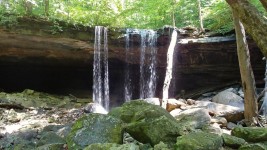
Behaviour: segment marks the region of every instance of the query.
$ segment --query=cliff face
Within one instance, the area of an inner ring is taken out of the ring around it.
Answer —
[[[16,27],[9,29],[2,28],[0,31],[0,67],[1,71],[0,78],[0,88],[6,91],[19,91],[28,88],[52,93],[63,94],[73,94],[73,95],[90,97],[92,86],[93,65],[94,43],[94,28],[85,28],[70,26],[65,27],[55,35],[52,34],[51,24],[44,22],[22,19]],[[181,90],[185,90],[187,94],[195,90],[208,88],[234,82],[240,80],[240,76],[236,52],[235,37],[216,37],[193,39],[180,34],[175,51],[174,79],[172,83],[170,95],[174,96],[178,95]],[[108,32],[109,38],[109,63],[111,96],[114,100],[114,105],[120,102],[123,96],[124,86],[125,46],[124,30],[112,29]],[[156,95],[160,97],[164,80],[166,64],[166,55],[170,39],[169,31],[166,29],[158,32],[157,45],[157,71],[158,79]],[[252,40],[249,40],[249,45],[251,52],[251,58],[255,76],[259,82],[263,80],[265,63],[262,59],[262,55],[258,48]],[[131,72],[137,76],[134,80],[139,81],[140,45],[140,36],[137,35],[131,38],[133,44],[131,48],[131,58],[128,62],[132,71]],[[134,98],[138,98],[138,81],[134,90],[135,95]]]

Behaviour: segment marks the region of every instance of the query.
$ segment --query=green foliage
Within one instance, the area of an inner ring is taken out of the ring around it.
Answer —
[[[204,17],[204,26],[209,29],[219,33],[226,33],[234,29],[234,27],[232,17],[232,13],[230,8],[226,2],[224,1],[226,0],[215,0],[211,1],[210,5],[209,5],[204,9],[205,13],[203,17]]]
[[[100,25],[105,26],[120,27],[143,28],[160,28],[166,25],[174,25],[173,18],[174,16],[175,24],[178,27],[190,26],[199,27],[199,12],[197,0],[49,0],[49,12],[46,14],[45,7],[46,5],[45,0],[0,0],[0,24],[10,27],[16,24],[17,17],[26,16],[31,16],[53,20],[62,21],[76,25],[77,24],[82,24],[88,26],[93,26]],[[205,28],[221,33],[225,33],[233,29],[232,17],[230,9],[224,0],[201,0],[201,11]],[[251,0],[249,1],[255,5],[255,7],[261,11],[264,16],[266,13],[259,0]],[[54,34],[59,32],[63,29],[56,23],[53,24],[52,30]]]
[[[5,26],[8,28],[10,28],[16,25],[17,25],[18,21],[17,23],[17,16],[11,15],[1,15],[0,18],[0,25]]]
[[[63,27],[61,26],[60,25],[58,21],[54,21],[52,26],[51,27],[51,32],[52,34],[56,34],[62,32],[63,31]]]

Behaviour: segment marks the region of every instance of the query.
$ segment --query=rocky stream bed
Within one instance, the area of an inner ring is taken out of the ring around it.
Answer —
[[[267,129],[263,127],[243,127],[243,93],[240,86],[235,86],[214,92],[205,93],[197,99],[168,99],[167,111],[158,106],[161,101],[156,98],[152,98],[144,100],[133,100],[113,109],[107,113],[100,105],[92,103],[89,99],[80,99],[72,95],[66,96],[58,96],[27,89],[20,93],[10,93],[0,92],[0,149],[7,150],[29,150],[33,149],[44,150],[74,150],[78,149],[91,150],[175,150],[196,150],[239,149],[243,150],[250,149],[256,149],[263,150],[267,149]]]

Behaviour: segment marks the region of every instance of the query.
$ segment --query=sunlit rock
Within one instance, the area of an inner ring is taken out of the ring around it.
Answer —
[[[196,107],[203,107],[205,108],[215,115],[218,116],[226,118],[227,121],[230,122],[236,122],[242,120],[244,117],[243,112],[244,114],[244,109],[241,108],[228,105],[220,104],[212,102],[206,101],[196,101]]]
[[[166,109],[169,113],[170,112],[173,110],[177,108],[181,108],[182,106],[186,106],[185,102],[183,101],[185,100],[179,99],[180,100],[172,99],[167,99],[167,105]]]
[[[105,109],[104,107],[97,103],[91,103],[87,104],[84,108],[83,106],[83,111],[86,113],[92,113],[107,114],[108,113]]]
[[[221,127],[226,127],[227,125],[227,120],[223,117],[215,117],[211,118],[211,123],[216,123],[220,124]]]
[[[219,93],[212,98],[212,102],[214,102],[222,104],[229,105],[241,108],[245,109],[244,108],[244,103],[243,98],[232,92],[228,90],[224,90],[226,91],[223,91]]]

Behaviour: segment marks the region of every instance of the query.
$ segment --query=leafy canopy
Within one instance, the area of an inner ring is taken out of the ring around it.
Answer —
[[[190,26],[199,27],[199,11],[201,11],[205,28],[222,33],[228,32],[233,29],[231,12],[230,9],[224,0],[200,0],[201,4],[201,10],[199,10],[197,0],[0,0],[0,24],[9,26],[16,23],[16,18],[23,16],[32,16],[50,20],[56,20],[63,21],[74,24],[80,24],[88,26],[94,26],[99,25],[126,28],[130,27],[133,28],[151,28],[153,29],[160,28],[166,25],[173,25],[173,20],[175,20],[175,25],[178,27]],[[254,5],[261,10],[263,14],[266,13],[258,0],[250,0]]]

